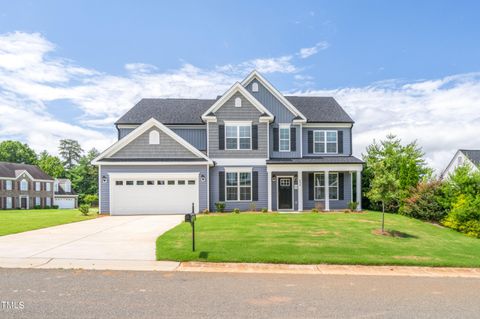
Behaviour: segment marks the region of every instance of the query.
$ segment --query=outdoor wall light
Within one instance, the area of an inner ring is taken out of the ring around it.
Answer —
[[[201,182],[205,182],[206,180],[205,176],[202,174],[200,177]]]
[[[276,177],[274,174],[272,177],[272,182],[275,182],[276,181]]]
[[[102,177],[102,181],[103,183],[107,183],[107,178],[104,174]]]

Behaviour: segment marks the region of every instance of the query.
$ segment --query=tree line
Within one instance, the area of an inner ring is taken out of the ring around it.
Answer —
[[[47,174],[54,178],[67,178],[71,180],[73,188],[79,196],[79,203],[95,204],[98,200],[98,169],[91,164],[92,160],[98,156],[99,152],[94,148],[86,152],[82,148],[78,141],[70,139],[63,139],[59,141],[58,152],[59,156],[52,155],[45,150],[37,154],[28,144],[17,141],[7,140],[0,143],[0,161],[37,165],[41,169]]]

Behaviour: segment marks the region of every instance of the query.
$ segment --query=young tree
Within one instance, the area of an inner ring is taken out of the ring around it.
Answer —
[[[54,178],[56,178],[64,176],[65,170],[61,161],[59,157],[51,155],[45,150],[46,151],[41,152],[38,161],[38,165],[40,169],[41,169],[47,174]]]
[[[373,186],[373,180],[378,179],[380,174],[388,172],[392,175],[387,178],[394,178],[398,184],[398,191],[395,192],[395,196],[381,203],[390,211],[397,212],[400,204],[405,197],[409,196],[409,191],[413,188],[423,179],[431,175],[432,171],[426,164],[423,158],[423,153],[421,149],[415,141],[406,145],[402,145],[400,140],[393,135],[388,135],[385,140],[378,143],[375,141],[367,147],[367,152],[363,156],[365,163],[362,186],[364,187],[364,193],[369,194]],[[381,202],[374,199],[375,197],[366,195],[372,206]],[[381,165],[377,164],[384,163]]]
[[[88,194],[93,195],[98,194],[98,171],[97,167],[91,164],[91,161],[99,155],[99,152],[95,149],[91,149],[87,154],[79,159],[78,164],[74,166],[71,170],[69,170],[67,175],[72,182],[73,188],[78,192],[80,201],[83,202],[84,196]]]
[[[79,161],[82,155],[83,151],[78,141],[70,139],[65,139],[61,140],[60,139],[59,152],[64,161],[64,167],[68,170],[72,169],[75,164]]]
[[[37,156],[34,150],[31,149],[27,144],[23,144],[18,141],[7,140],[0,143],[0,161],[11,162],[15,163],[36,164],[37,162]]]
[[[378,202],[382,202],[382,234],[384,231],[385,209],[385,204],[397,199],[401,190],[400,185],[400,181],[391,169],[389,163],[389,159],[385,158],[372,164],[372,168],[374,172],[373,177],[371,181],[371,187],[367,195],[372,201]]]

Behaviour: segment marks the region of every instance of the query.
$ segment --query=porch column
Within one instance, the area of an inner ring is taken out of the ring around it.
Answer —
[[[269,169],[267,172],[268,177],[267,186],[267,191],[268,207],[268,211],[271,212],[272,210],[272,184],[271,186],[272,180],[272,173]]]
[[[325,185],[325,211],[329,211],[330,209],[329,191],[329,171],[328,170],[324,171],[324,173],[325,178],[324,179]]]
[[[359,170],[357,171],[356,172],[356,200],[358,204],[357,209],[357,211],[361,211],[362,209],[361,204],[362,200],[361,195],[361,171]]]
[[[298,171],[297,174],[297,178],[298,192],[297,190],[298,196],[298,211],[303,211],[303,184],[302,171]]]

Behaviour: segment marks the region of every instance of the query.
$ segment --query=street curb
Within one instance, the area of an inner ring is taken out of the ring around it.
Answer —
[[[351,275],[374,276],[401,276],[424,277],[432,277],[445,278],[449,277],[458,278],[480,278],[480,268],[460,268],[438,267],[395,266],[374,266],[352,265],[329,265],[325,264],[315,265],[272,264],[258,263],[218,263],[196,262],[182,262],[176,271],[191,272],[213,272],[236,273],[261,273],[284,274],[305,274],[328,275]]]

